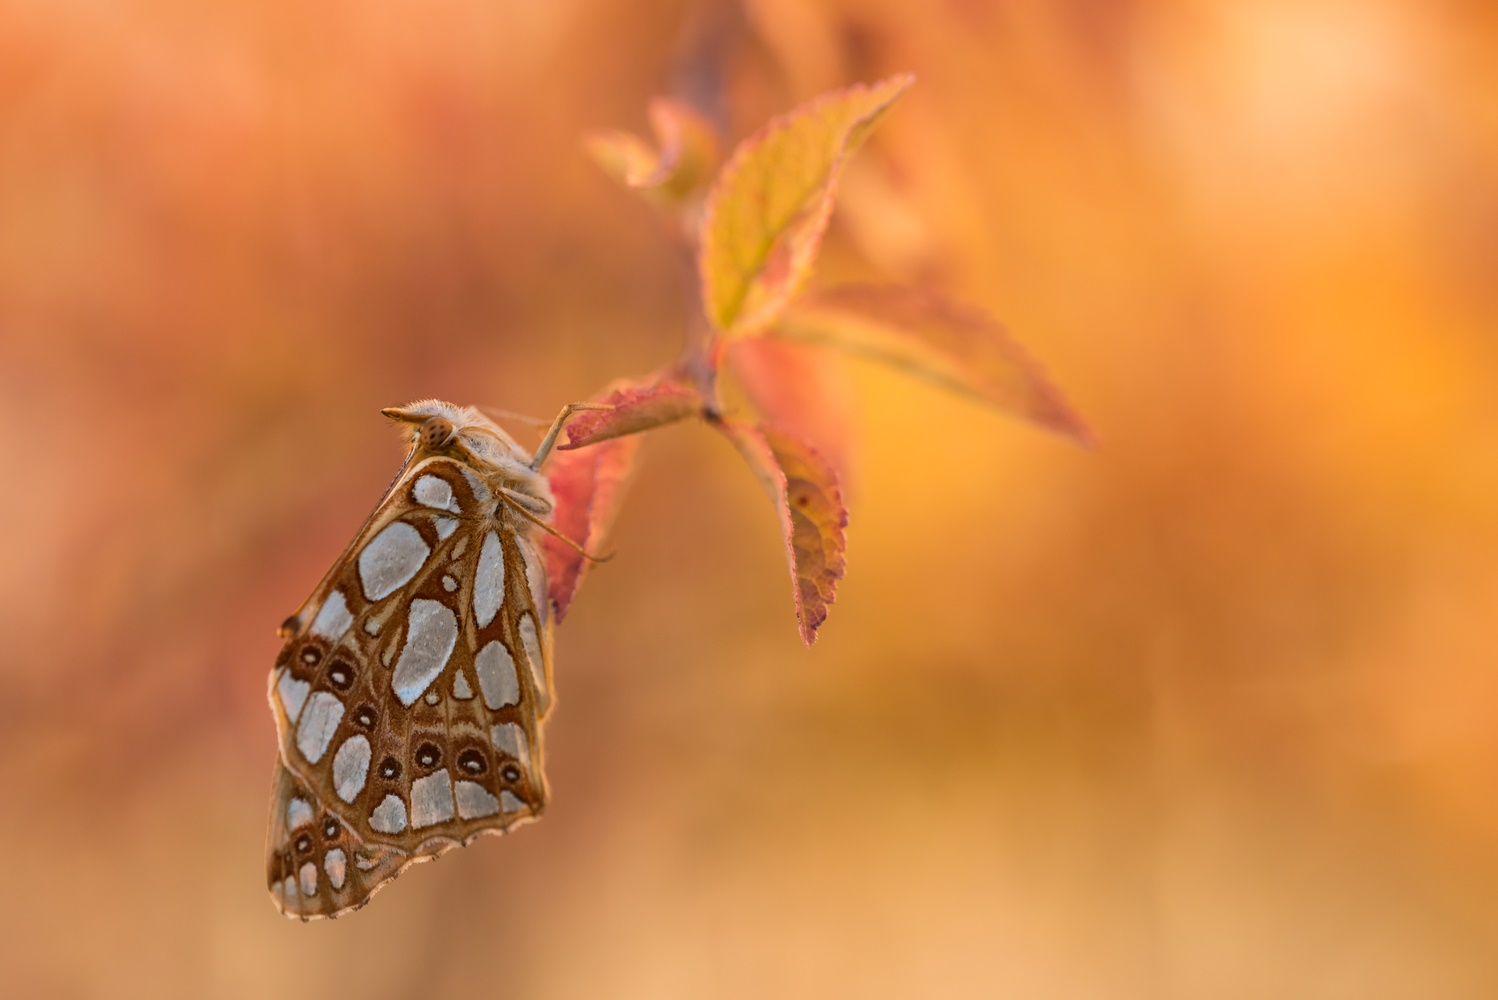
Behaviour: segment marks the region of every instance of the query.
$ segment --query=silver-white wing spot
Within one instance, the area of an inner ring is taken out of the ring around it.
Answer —
[[[298,797],[290,800],[287,805],[286,816],[288,830],[293,831],[312,822],[314,815],[311,805],[307,800]]]
[[[491,730],[491,740],[495,748],[519,761],[528,768],[529,764],[528,753],[528,742],[524,730],[515,722],[494,725]]]
[[[444,540],[451,536],[458,526],[458,521],[454,518],[439,515],[433,517],[433,522],[438,535],[439,539]]]
[[[435,706],[441,702],[441,695],[436,691],[428,691],[424,699],[425,703],[430,706]]]
[[[521,640],[543,714],[549,704],[549,695],[544,662],[536,622],[533,616],[526,614],[520,620],[519,631]]]
[[[458,513],[459,508],[449,483],[443,478],[427,475],[419,478],[413,488],[413,496],[417,503],[433,508]]]
[[[276,684],[277,695],[290,723],[296,722],[310,691],[310,683],[296,679],[288,670],[284,670]]]
[[[413,781],[411,788],[411,823],[413,830],[451,820],[454,814],[453,788],[448,771],[444,768],[430,775]]]
[[[316,893],[318,877],[316,865],[310,861],[303,864],[299,870],[300,886],[303,895],[310,897]]]
[[[369,822],[372,829],[382,833],[393,834],[403,831],[406,827],[407,819],[405,804],[399,797],[393,794],[387,794],[378,807],[371,813]]]
[[[444,574],[441,580],[441,584],[446,592],[451,593],[457,590],[459,585],[456,579],[450,575]]]
[[[462,669],[458,669],[455,674],[453,689],[453,697],[460,700],[467,700],[473,698],[473,692],[466,675]]]
[[[479,628],[487,627],[493,620],[503,600],[505,572],[502,546],[497,533],[491,530],[485,537],[478,559],[473,598],[475,618]]]
[[[442,602],[428,599],[416,599],[411,602],[407,639],[392,674],[392,689],[400,701],[409,708],[443,671],[455,647],[458,635],[458,625],[455,613]]]
[[[333,777],[336,794],[345,802],[352,803],[362,790],[366,782],[372,751],[368,739],[362,735],[355,735],[344,742],[335,754],[333,765]]]
[[[525,810],[529,808],[526,803],[508,790],[501,791],[500,802],[504,812],[516,812]]]
[[[296,879],[292,876],[287,876],[283,884],[284,886],[283,893],[289,905],[295,900],[295,895],[297,891],[296,884]]]
[[[330,593],[317,614],[310,628],[311,634],[335,643],[347,632],[353,621],[345,596],[340,590],[335,590]]]
[[[315,764],[323,757],[344,713],[344,704],[329,692],[316,692],[309,699],[298,728],[296,745],[308,762]]]
[[[493,640],[485,645],[475,657],[474,665],[480,687],[487,707],[492,710],[519,703],[519,686],[514,662],[508,650],[500,640]]]
[[[519,547],[524,560],[526,574],[533,605],[543,624],[547,619],[550,610],[543,564],[534,545],[526,540],[522,540]]]
[[[325,855],[323,867],[334,889],[338,890],[343,887],[346,876],[346,856],[343,850],[339,848],[334,848]]]
[[[409,582],[421,568],[429,554],[430,550],[416,529],[405,522],[398,521],[389,525],[373,538],[359,555],[358,570],[366,598],[371,601],[381,600]]]
[[[499,810],[499,802],[489,791],[479,784],[469,781],[460,780],[455,784],[458,815],[464,819],[473,819],[496,814]]]

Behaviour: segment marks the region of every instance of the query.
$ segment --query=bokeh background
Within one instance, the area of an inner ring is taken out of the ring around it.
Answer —
[[[1498,993],[1498,10],[1475,0],[767,1],[732,3],[471,0],[50,2],[0,4],[0,394],[10,441],[0,497],[0,975],[10,996],[1480,998]],[[774,518],[746,467],[710,430],[684,425],[655,434],[612,541],[620,555],[591,576],[557,640],[559,707],[547,728],[553,802],[545,821],[413,870],[352,918],[302,927],[278,916],[263,891],[262,850],[275,732],[263,697],[279,621],[302,601],[382,490],[401,453],[377,408],[431,395],[551,416],[561,403],[670,361],[680,347],[684,275],[648,207],[613,187],[580,151],[584,129],[644,126],[649,97],[683,90],[714,104],[734,138],[821,89],[907,69],[920,76],[851,173],[821,275],[929,282],[1001,316],[1060,382],[1102,439],[1092,453],[899,376],[827,358],[852,399],[849,577],[814,650],[799,646]]]

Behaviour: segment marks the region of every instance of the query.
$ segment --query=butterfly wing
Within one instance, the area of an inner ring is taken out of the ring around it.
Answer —
[[[276,769],[269,828],[267,870],[269,888],[273,901],[286,916],[307,919],[323,916],[333,917],[361,906],[378,889],[412,861],[407,854],[387,846],[366,841],[335,811],[329,809],[278,760]]]
[[[440,456],[409,463],[365,529],[287,628],[288,637],[271,675],[270,698],[281,741],[267,855],[267,879],[274,901],[290,917],[332,916],[359,906],[405,867],[540,815],[546,800],[539,727],[551,703],[550,632],[542,565],[528,522],[494,500],[498,483],[461,460]],[[337,826],[337,838],[319,837]]]

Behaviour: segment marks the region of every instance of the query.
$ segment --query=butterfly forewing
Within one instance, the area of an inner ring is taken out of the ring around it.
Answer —
[[[267,872],[272,898],[289,917],[333,916],[361,905],[404,867],[541,814],[546,798],[539,727],[551,701],[549,620],[542,569],[528,522],[496,499],[504,480],[495,469],[463,453],[430,456],[419,446],[366,527],[286,629],[288,636],[271,676],[270,699],[279,729],[280,757],[272,806]]]

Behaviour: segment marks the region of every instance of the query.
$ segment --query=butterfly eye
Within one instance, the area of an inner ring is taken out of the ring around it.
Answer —
[[[458,767],[469,775],[479,776],[487,771],[487,762],[482,752],[476,749],[470,748],[461,752],[458,757]]]
[[[505,782],[512,784],[519,782],[521,775],[519,768],[513,764],[508,764],[502,769],[501,776]]]
[[[436,450],[447,446],[454,439],[455,431],[451,422],[445,418],[438,416],[433,416],[423,423],[420,433],[420,441],[423,447],[429,450]]]
[[[394,757],[388,756],[380,764],[379,772],[382,778],[393,781],[398,778],[401,774],[402,769],[400,764]]]
[[[420,745],[415,758],[418,765],[426,771],[434,768],[441,762],[441,752],[435,744],[428,742]]]
[[[332,841],[337,839],[341,831],[341,827],[337,820],[331,817],[327,817],[324,821],[322,829],[322,833],[326,840]]]

